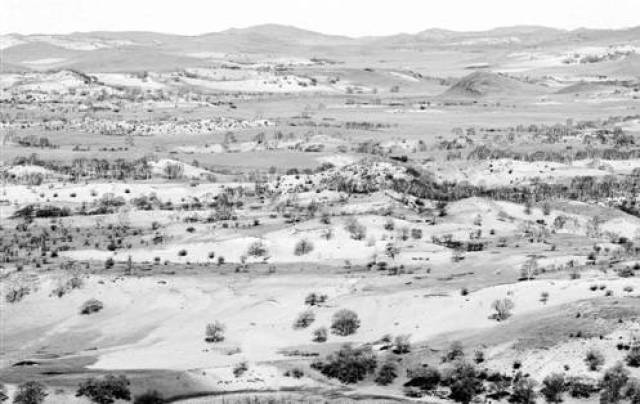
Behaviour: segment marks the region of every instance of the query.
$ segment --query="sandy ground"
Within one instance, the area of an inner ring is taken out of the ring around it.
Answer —
[[[224,367],[246,360],[251,363],[283,359],[279,351],[287,347],[311,344],[311,331],[318,326],[329,326],[332,314],[340,308],[348,308],[358,312],[363,325],[354,336],[347,337],[330,336],[329,342],[367,342],[376,340],[384,334],[410,334],[413,342],[426,340],[439,334],[494,327],[498,324],[489,318],[492,312],[491,303],[498,298],[508,297],[515,302],[514,319],[539,310],[594,297],[588,286],[595,282],[605,283],[615,295],[639,296],[640,282],[637,278],[621,279],[587,278],[576,280],[540,280],[486,287],[463,297],[460,293],[434,294],[429,289],[382,292],[371,292],[368,280],[359,276],[275,275],[256,278],[211,275],[195,277],[167,276],[159,277],[114,279],[94,275],[85,281],[85,287],[60,298],[49,297],[49,292],[59,281],[53,278],[40,281],[39,290],[17,304],[5,306],[6,319],[3,330],[7,350],[29,351],[52,343],[63,344],[64,336],[70,341],[77,341],[75,351],[98,356],[98,361],[90,367],[98,369],[181,369]],[[329,296],[328,305],[313,309],[317,318],[309,329],[293,330],[292,325],[297,314],[304,310],[304,297],[311,292],[323,293]],[[204,341],[204,325],[215,320],[223,321],[227,327],[225,342],[218,344],[209,344]],[[97,298],[105,304],[104,311],[85,317],[78,314],[79,306],[89,298]],[[539,299],[543,291],[549,292],[549,301],[543,305]],[[634,286],[634,292],[623,292],[624,286]],[[32,333],[37,328],[46,332]],[[95,346],[97,351],[85,351]]]

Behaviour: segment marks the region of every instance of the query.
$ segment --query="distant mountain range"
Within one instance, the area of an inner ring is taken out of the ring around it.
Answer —
[[[340,59],[360,54],[375,55],[411,51],[437,50],[442,51],[496,48],[514,51],[539,47],[552,47],[578,45],[601,45],[633,43],[640,45],[640,27],[616,30],[577,29],[570,31],[538,26],[518,26],[497,28],[485,31],[461,32],[439,29],[428,29],[417,33],[353,38],[344,36],[329,35],[284,25],[267,24],[246,28],[234,29],[194,36],[186,36],[148,32],[87,32],[64,35],[28,35],[12,34],[0,35],[0,45],[3,71],[58,68],[94,69],[98,68],[113,69],[148,68],[164,69],[201,64],[205,61],[220,58],[224,55],[256,54],[278,56],[319,57]]]

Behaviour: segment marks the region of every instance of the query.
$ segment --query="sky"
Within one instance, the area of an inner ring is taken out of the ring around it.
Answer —
[[[640,25],[640,0],[0,0],[0,33],[46,34],[94,31],[151,31],[189,35],[218,31],[233,27],[239,28],[268,23],[285,24],[329,34],[353,36],[386,35],[401,33],[413,33],[430,28],[440,28],[456,30],[481,30],[510,25],[539,25],[569,29],[582,27],[595,28],[620,28]]]

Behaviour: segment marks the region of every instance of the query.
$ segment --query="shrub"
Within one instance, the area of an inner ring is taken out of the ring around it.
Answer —
[[[327,225],[331,223],[331,218],[329,213],[327,212],[322,212],[320,220],[320,222]]]
[[[162,404],[167,403],[162,396],[158,391],[152,390],[144,393],[140,395],[135,397],[134,404]]]
[[[357,314],[353,311],[346,309],[342,309],[335,313],[332,318],[332,323],[331,328],[333,333],[340,336],[347,336],[355,333],[360,325],[360,321]]]
[[[46,388],[43,384],[35,381],[30,381],[22,384],[18,386],[17,391],[14,396],[13,403],[16,404],[39,404],[43,403],[47,395]]]
[[[325,327],[319,327],[313,331],[313,342],[321,343],[327,341],[328,333],[327,328]]]
[[[620,363],[618,363],[606,371],[600,383],[601,389],[600,403],[617,403],[621,398],[621,390],[629,379],[629,371]]]
[[[412,387],[417,388],[423,391],[427,391],[435,389],[441,381],[441,377],[440,373],[437,369],[429,367],[421,367],[413,369],[407,369],[407,377],[410,379],[403,385],[406,387]]]
[[[410,336],[408,335],[399,335],[395,337],[394,343],[393,352],[397,354],[405,354],[410,352],[411,346],[410,341],[409,343]]]
[[[630,350],[625,359],[625,361],[628,366],[635,367],[640,367],[640,345],[634,345]]]
[[[314,362],[311,366],[326,376],[331,378],[335,378],[346,384],[356,383],[364,379],[368,374],[373,373],[376,367],[376,359],[370,347],[366,347],[355,349],[346,344],[338,351],[326,357],[325,361]]]
[[[496,372],[491,374],[487,376],[487,381],[489,381],[489,387],[487,397],[496,400],[500,400],[509,395],[509,388],[511,387],[511,383],[512,377]]]
[[[625,393],[625,398],[629,399],[631,404],[640,404],[640,382],[638,379],[630,380],[627,385]]]
[[[450,387],[450,398],[455,401],[467,404],[478,394],[483,391],[483,384],[478,372],[474,366],[467,363],[461,362],[453,369],[446,382]]]
[[[224,337],[225,325],[219,321],[215,321],[214,323],[210,323],[206,325],[205,332],[205,342],[215,343],[224,341]]]
[[[404,395],[411,398],[420,398],[424,395],[422,391],[416,387],[412,387],[408,386],[410,387],[405,387],[403,391]]]
[[[247,255],[255,257],[262,257],[267,255],[267,249],[263,242],[258,240],[254,242],[249,246],[247,251]]]
[[[564,375],[556,373],[551,374],[544,378],[543,382],[543,386],[540,392],[544,396],[546,401],[550,403],[558,403],[562,401],[562,395],[566,388]]]
[[[374,380],[376,384],[384,386],[391,384],[398,376],[397,371],[397,366],[392,362],[389,361],[382,365],[377,374]]]
[[[312,306],[321,305],[319,304],[325,303],[327,299],[327,295],[325,294],[321,294],[311,293],[305,297],[305,304]]]
[[[515,306],[512,300],[508,298],[499,299],[495,300],[492,304],[492,308],[496,311],[491,317],[499,321],[505,320],[511,316],[511,311]]]
[[[585,357],[585,361],[590,371],[597,371],[604,363],[604,358],[603,354],[599,351],[595,349],[590,349],[587,353]]]
[[[619,276],[625,278],[632,277],[634,276],[634,272],[633,269],[627,266],[628,267],[621,268],[617,270],[618,277]]]
[[[598,390],[595,381],[591,381],[583,378],[574,377],[567,380],[566,383],[569,393],[573,398],[588,398],[594,393]]]
[[[234,366],[233,371],[234,376],[237,378],[241,377],[247,370],[248,372],[248,366],[247,362],[240,362]]]
[[[464,349],[462,345],[459,341],[453,341],[446,352],[442,358],[442,362],[452,361],[464,358]]]
[[[118,400],[125,400],[127,401],[131,399],[131,394],[129,388],[130,381],[123,375],[120,376],[108,375],[101,380],[97,378],[90,378],[81,383],[76,393],[76,397],[80,397],[85,396],[94,403],[103,404],[111,404]]]
[[[519,377],[514,383],[513,387],[513,391],[511,395],[510,401],[514,403],[521,404],[535,404],[537,395],[535,391],[535,381],[528,377]]]
[[[84,315],[87,315],[92,314],[98,312],[102,310],[104,306],[102,302],[96,299],[90,299],[83,303],[81,307],[80,313]]]
[[[422,238],[423,234],[422,230],[418,228],[414,228],[412,229],[411,230],[411,234],[412,238],[417,240]]]
[[[294,368],[290,370],[287,370],[284,374],[284,376],[288,377],[292,377],[298,379],[303,377],[304,375],[304,371],[299,368]]]
[[[299,329],[308,327],[308,326],[314,322],[315,318],[315,314],[310,310],[305,310],[305,311],[299,314],[294,323],[293,326],[294,329]]]
[[[18,286],[11,289],[7,292],[5,296],[5,300],[9,303],[16,303],[20,301],[31,292],[29,287],[25,286]]]
[[[540,300],[543,304],[546,304],[549,298],[549,293],[545,291],[541,293]]]
[[[363,240],[366,236],[366,227],[358,222],[357,220],[352,218],[346,224],[345,228],[350,234],[352,239],[359,240]]]
[[[385,249],[385,253],[389,258],[394,259],[400,253],[400,249],[393,243],[390,242],[386,244]]]
[[[314,247],[313,243],[308,240],[304,239],[302,239],[297,242],[294,248],[294,254],[297,256],[305,255],[313,251]]]
[[[164,175],[169,179],[177,179],[182,177],[184,173],[184,165],[180,163],[169,163],[164,166],[163,171]]]
[[[474,359],[475,363],[479,364],[484,362],[485,360],[485,356],[483,351],[479,349],[477,349],[474,353]]]

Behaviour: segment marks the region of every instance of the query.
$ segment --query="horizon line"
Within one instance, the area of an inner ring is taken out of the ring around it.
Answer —
[[[99,30],[56,32],[34,32],[30,33],[10,32],[0,32],[0,36],[65,36],[83,34],[110,33],[143,33],[167,35],[185,37],[198,37],[206,35],[217,34],[223,33],[234,30],[248,30],[256,28],[269,26],[278,27],[291,28],[325,36],[331,36],[351,39],[378,38],[391,37],[401,35],[417,35],[424,32],[431,31],[443,31],[460,34],[487,33],[501,29],[528,28],[547,29],[559,31],[567,33],[584,30],[589,31],[622,31],[640,28],[640,24],[628,26],[600,28],[596,28],[585,26],[576,27],[571,29],[547,25],[529,24],[501,25],[486,29],[472,30],[462,30],[437,27],[430,27],[414,32],[405,32],[401,31],[394,33],[378,35],[361,35],[357,36],[341,34],[329,33],[289,24],[275,23],[265,23],[257,24],[240,27],[230,27],[216,31],[207,31],[195,34],[186,34],[182,33],[137,29],[113,30]]]

